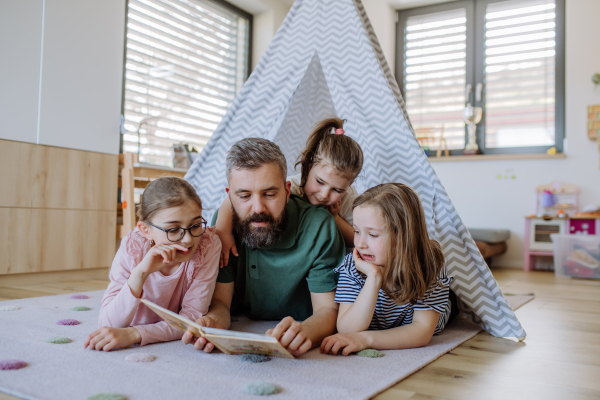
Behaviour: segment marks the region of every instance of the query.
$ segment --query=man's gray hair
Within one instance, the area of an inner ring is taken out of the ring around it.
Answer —
[[[287,165],[285,157],[278,145],[268,140],[260,138],[246,138],[237,142],[231,147],[226,156],[226,175],[229,182],[232,169],[240,170],[245,169],[254,170],[259,168],[265,164],[275,164],[280,170],[284,182],[287,176]]]

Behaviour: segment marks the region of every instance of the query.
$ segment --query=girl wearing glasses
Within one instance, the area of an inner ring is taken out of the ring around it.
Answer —
[[[137,212],[139,219],[136,228],[124,238],[112,264],[110,272],[110,283],[102,301],[98,329],[88,335],[84,344],[85,348],[108,351],[114,348],[125,348],[137,343],[142,345],[158,342],[180,340],[183,334],[169,325],[139,301],[144,298],[194,321],[203,316],[208,310],[218,274],[221,243],[213,228],[207,228],[202,213],[202,203],[194,188],[182,179],[174,177],[163,177],[150,183],[144,192]]]

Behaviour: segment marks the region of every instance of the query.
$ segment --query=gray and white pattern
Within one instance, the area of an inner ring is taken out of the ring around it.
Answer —
[[[454,278],[451,287],[458,297],[462,309],[492,335],[504,337],[525,337],[525,332],[501,293],[495,280],[418,143],[411,128],[398,87],[384,57],[360,0],[297,0],[261,60],[199,157],[186,174],[186,179],[196,188],[204,203],[209,219],[225,196],[226,178],[224,168],[225,154],[232,144],[245,137],[261,137],[277,142],[288,159],[288,166],[292,165],[314,123],[331,112],[346,120],[345,132],[360,143],[365,155],[364,168],[356,183],[359,193],[379,183],[398,182],[406,184],[417,190],[424,207],[430,236],[441,243],[446,257],[448,274]]]

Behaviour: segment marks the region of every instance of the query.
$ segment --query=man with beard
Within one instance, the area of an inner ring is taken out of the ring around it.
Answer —
[[[275,328],[267,331],[267,335],[275,337],[294,355],[298,356],[319,345],[323,339],[335,332],[338,306],[334,301],[337,276],[332,270],[344,259],[345,243],[332,215],[323,207],[316,207],[299,197],[290,193],[290,182],[286,182],[287,169],[285,157],[277,145],[265,139],[247,138],[234,144],[226,156],[227,192],[232,205],[234,234],[239,256],[230,256],[228,264],[220,270],[209,312],[196,322],[206,327],[230,328],[231,314],[242,313],[253,319],[282,320]],[[195,341],[194,348],[211,352],[214,346],[201,338],[196,340],[189,331],[182,339],[185,344]],[[215,213],[212,224],[218,219]]]

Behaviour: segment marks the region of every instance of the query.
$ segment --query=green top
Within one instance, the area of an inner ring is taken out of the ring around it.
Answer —
[[[219,271],[217,282],[224,283],[235,282],[232,313],[245,313],[249,318],[269,320],[278,320],[288,316],[300,321],[304,320],[312,315],[312,305],[310,293],[322,293],[335,290],[337,285],[337,274],[332,270],[343,261],[345,250],[344,240],[332,216],[325,208],[315,206],[292,194],[287,205],[288,225],[282,237],[277,243],[265,248],[251,248],[243,244],[239,238],[234,234],[239,257],[230,254],[229,263]],[[212,224],[216,222],[218,211],[213,215]]]

